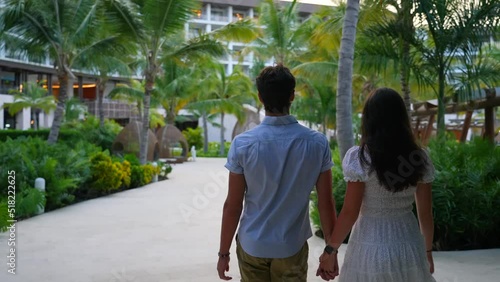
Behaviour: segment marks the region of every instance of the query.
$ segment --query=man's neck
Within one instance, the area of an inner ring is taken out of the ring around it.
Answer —
[[[276,117],[281,116],[285,116],[289,115],[289,112],[285,113],[274,113],[267,111],[265,113],[266,116],[271,116]]]

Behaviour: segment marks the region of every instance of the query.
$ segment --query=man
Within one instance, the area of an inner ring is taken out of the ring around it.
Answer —
[[[243,282],[288,281],[307,281],[308,238],[312,236],[309,218],[309,195],[315,185],[317,189],[320,217],[325,239],[330,237],[336,218],[332,193],[331,154],[328,142],[325,136],[298,124],[297,120],[289,114],[291,104],[294,99],[295,79],[287,68],[280,64],[273,67],[265,67],[256,80],[259,97],[265,108],[266,116],[260,125],[236,137],[232,143],[225,166],[230,171],[228,195],[224,203],[218,264],[217,266],[219,277],[224,280],[233,279],[224,272],[229,271],[230,247],[239,222],[240,226],[236,238],[239,267]]]

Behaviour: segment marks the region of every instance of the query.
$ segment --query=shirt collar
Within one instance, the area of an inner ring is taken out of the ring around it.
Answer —
[[[298,122],[294,116],[290,115],[286,115],[284,116],[265,116],[262,122],[262,124],[269,125],[286,125],[295,123],[299,123]]]

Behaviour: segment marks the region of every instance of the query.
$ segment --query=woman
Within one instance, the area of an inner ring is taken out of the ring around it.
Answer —
[[[432,202],[431,183],[434,177],[434,169],[427,153],[418,146],[413,135],[405,105],[399,94],[392,89],[383,88],[373,91],[367,100],[363,111],[361,144],[350,149],[343,160],[344,177],[347,183],[347,188],[343,207],[324,252],[320,258],[320,265],[317,274],[326,280],[332,279],[338,274],[337,259],[337,250],[348,234],[352,230],[344,261],[339,278],[340,282],[418,282],[435,281],[431,274],[434,272],[432,253],[433,229]],[[419,224],[412,212],[414,200],[416,202]]]

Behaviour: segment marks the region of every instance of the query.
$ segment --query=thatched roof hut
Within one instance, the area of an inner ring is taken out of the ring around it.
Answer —
[[[176,159],[177,162],[182,162],[187,160],[187,154],[189,149],[188,144],[186,139],[178,128],[173,125],[168,124],[165,126],[160,128],[156,133],[156,137],[158,141],[159,147],[159,157],[167,159]]]
[[[140,150],[140,139],[142,127],[142,123],[138,121],[133,121],[126,125],[122,130],[117,136],[113,143],[112,148],[113,153],[118,154],[134,154],[139,158]],[[149,129],[148,138],[148,148],[147,161],[154,161],[158,160],[159,156],[159,148],[157,139],[154,133]]]

